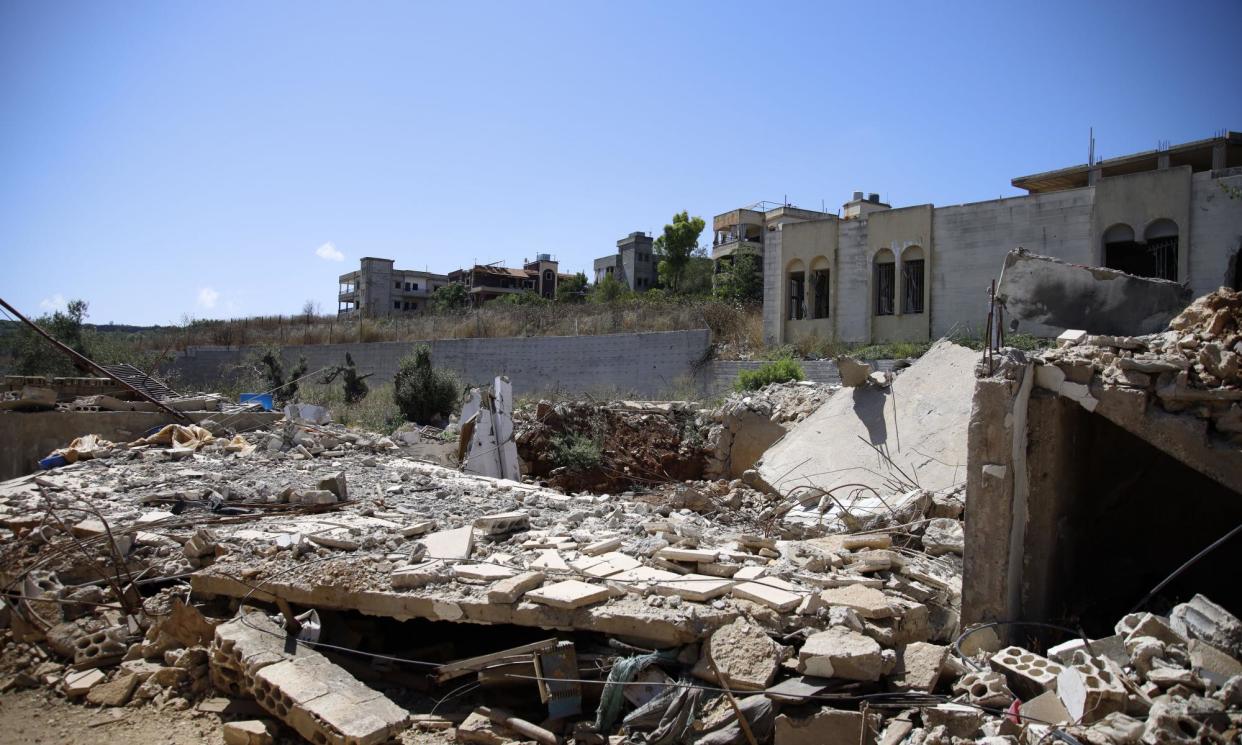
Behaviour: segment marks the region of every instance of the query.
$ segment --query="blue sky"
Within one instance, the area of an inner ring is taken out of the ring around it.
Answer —
[[[1098,154],[1108,157],[1242,128],[1242,81],[1237,54],[1242,1],[1169,2],[794,3],[714,2],[345,3],[35,2],[4,0],[0,16],[0,296],[33,314],[76,296],[90,301],[92,322],[175,323],[183,319],[297,312],[308,298],[336,309],[336,278],[367,255],[397,258],[398,266],[446,271],[461,265],[553,253],[567,270],[585,270],[630,230],[658,231],[681,208],[706,217],[762,199],[836,210],[854,190],[877,191],[895,205],[960,203],[1017,194],[1008,181],[1015,176],[1085,162],[1088,127],[1095,126]]]

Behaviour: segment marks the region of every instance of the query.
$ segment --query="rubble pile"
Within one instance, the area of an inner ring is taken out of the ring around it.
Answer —
[[[711,479],[740,477],[771,445],[782,437],[795,424],[802,421],[824,403],[835,389],[819,383],[802,381],[793,383],[771,383],[754,392],[732,394],[718,407],[710,413],[703,449],[705,453],[704,476]]]
[[[1163,333],[1131,337],[1093,335],[1073,331],[1062,334],[1060,347],[1048,350],[1037,358],[1036,383],[1082,402],[1091,409],[1097,404],[1089,386],[1093,384],[1140,392],[1169,412],[1188,412],[1211,423],[1211,430],[1239,444],[1242,438],[1242,293],[1223,288],[1199,298],[1171,321]]]
[[[526,474],[568,491],[589,490],[601,493],[626,489],[635,483],[644,485],[698,478],[702,475],[703,460],[700,452],[699,415],[692,404],[685,402],[655,402],[621,401],[606,403],[580,401],[556,403],[543,400],[515,411],[514,420],[517,448]],[[569,453],[575,443],[584,443],[585,447],[596,452],[594,458],[576,458]]]

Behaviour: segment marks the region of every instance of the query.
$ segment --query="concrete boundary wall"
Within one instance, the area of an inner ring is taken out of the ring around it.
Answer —
[[[517,395],[557,390],[576,393],[596,391],[620,391],[650,397],[676,389],[695,389],[710,352],[710,332],[706,329],[694,330],[587,336],[491,338],[290,346],[281,348],[286,367],[295,364],[299,356],[305,356],[310,370],[342,364],[348,352],[362,373],[374,373],[373,382],[390,382],[396,374],[400,360],[421,344],[429,344],[434,364],[453,370],[467,383],[487,383],[496,375],[509,375]],[[251,348],[194,347],[179,355],[170,366],[176,385],[183,390],[237,378],[237,368],[255,349]]]

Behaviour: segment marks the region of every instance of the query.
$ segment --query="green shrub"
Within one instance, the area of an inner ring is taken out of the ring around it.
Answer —
[[[393,399],[406,419],[421,424],[429,423],[438,418],[447,418],[459,405],[461,387],[455,375],[449,371],[433,368],[431,364],[430,347],[421,344],[414,353],[401,361],[394,382]]]
[[[771,383],[795,381],[802,381],[805,377],[803,369],[797,361],[791,358],[782,358],[770,362],[755,370],[740,370],[735,386],[735,390],[742,391],[756,390]]]
[[[573,472],[587,471],[598,467],[602,461],[602,454],[599,446],[592,438],[576,433],[565,434],[553,437],[553,462],[556,467],[564,467]]]

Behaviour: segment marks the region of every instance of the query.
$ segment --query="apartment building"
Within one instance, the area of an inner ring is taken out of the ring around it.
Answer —
[[[435,274],[428,271],[395,269],[393,259],[365,257],[360,260],[360,270],[341,275],[338,279],[338,315],[359,314],[366,317],[387,317],[416,314],[426,311],[433,290],[450,282],[447,275]]]

